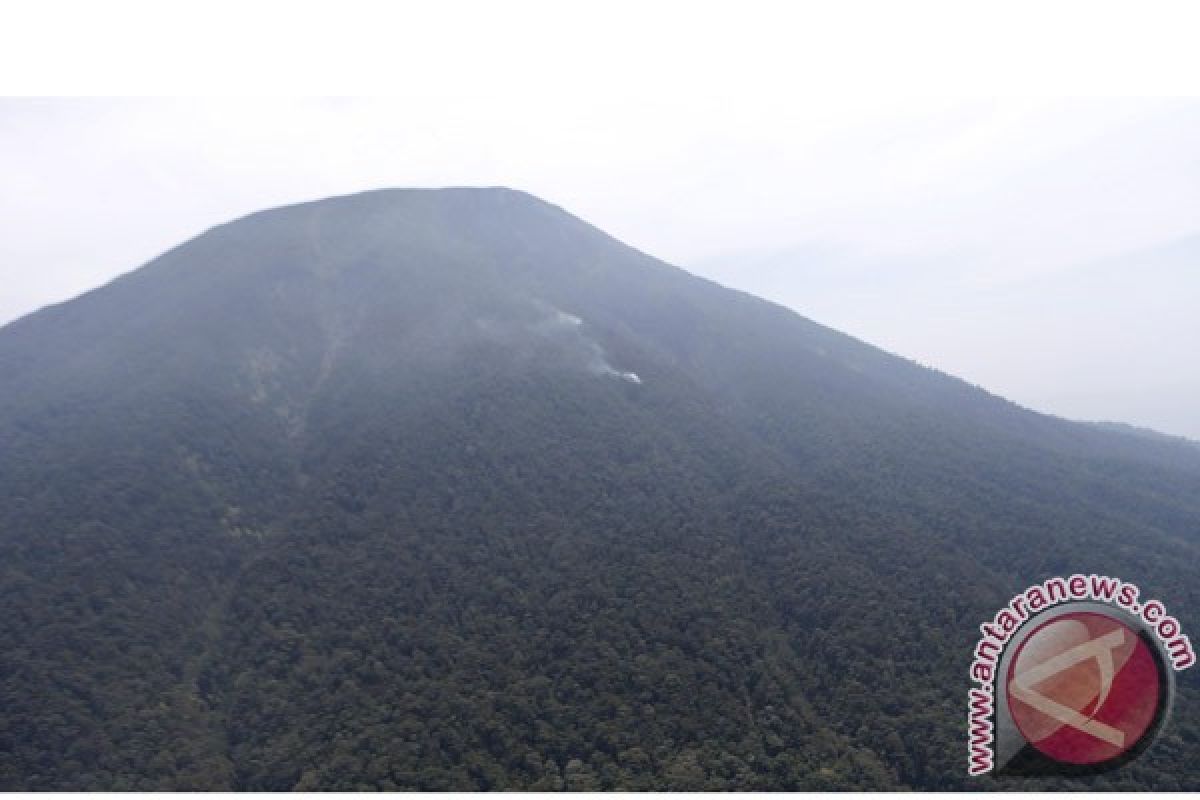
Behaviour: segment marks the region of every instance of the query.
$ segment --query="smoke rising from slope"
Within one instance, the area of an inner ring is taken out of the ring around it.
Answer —
[[[560,338],[581,349],[585,357],[585,367],[591,373],[600,376],[620,378],[631,383],[642,384],[640,377],[635,372],[618,370],[609,362],[602,346],[586,334],[582,318],[552,307],[545,307],[549,315],[534,325],[533,329],[541,335]]]

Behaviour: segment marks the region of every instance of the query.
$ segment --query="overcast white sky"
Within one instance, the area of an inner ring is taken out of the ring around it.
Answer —
[[[406,9],[349,44],[348,12],[332,20],[310,4],[256,4],[246,25],[275,23],[286,44],[279,61],[302,72],[285,92],[357,89],[393,95],[386,99],[0,100],[0,324],[104,282],[207,227],[262,207],[385,186],[505,185],[528,189],[655,255],[731,286],[752,291],[892,351],[951,372],[1033,408],[1075,418],[1115,419],[1200,438],[1200,100],[1105,99],[1070,75],[1085,66],[1125,92],[1120,53],[1145,53],[1168,73],[1182,32],[1150,16],[1079,15],[1094,5],[1061,4],[1061,32],[1036,34],[1015,51],[1006,31],[1027,30],[1021,19],[953,20],[959,5],[915,4],[929,13],[895,17],[888,3],[807,19],[776,6],[660,4],[649,14],[604,3],[562,11],[564,4],[460,4]],[[190,20],[196,35],[174,47],[205,66],[166,73],[166,89],[207,90],[214,70],[223,91],[270,89],[229,69],[254,60],[247,77],[272,71],[250,33],[222,50],[205,37],[216,16]],[[173,45],[135,33],[122,61],[108,70],[123,91],[162,91],[144,83],[148,58],[165,58]],[[341,58],[360,66],[389,47],[396,55],[368,81],[330,83],[322,66]],[[1003,42],[948,36],[942,25],[955,22],[993,31]],[[1062,30],[1094,34],[1075,58],[1063,58]],[[92,39],[60,42],[90,75]],[[69,68],[28,89],[55,92],[77,86]],[[119,5],[145,22],[166,4]],[[1046,88],[1094,96],[1070,101],[1042,96]],[[1007,65],[999,72],[973,56],[980,49]],[[45,67],[56,54],[25,51]],[[1003,97],[972,100],[964,88]],[[947,70],[967,77],[945,85]],[[33,31],[54,21],[26,20]]]

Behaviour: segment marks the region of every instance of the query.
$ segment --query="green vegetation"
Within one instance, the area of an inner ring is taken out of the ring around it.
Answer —
[[[557,209],[514,191],[374,192],[255,215],[209,232],[105,288],[0,329],[0,789],[537,789],[1200,788],[1200,685],[1186,672],[1168,731],[1143,759],[1102,777],[1011,782],[966,779],[965,695],[976,628],[1017,590],[1058,572],[1117,574],[1167,601],[1187,629],[1200,630],[1200,451],[1186,444],[1045,418],[814,324],[774,305],[712,285],[627,248]]]

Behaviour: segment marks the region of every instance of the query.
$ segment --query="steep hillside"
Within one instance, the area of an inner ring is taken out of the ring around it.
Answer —
[[[1051,574],[1089,570],[1123,577],[1168,600],[1187,628],[1200,601],[1200,448],[1046,417],[653,259],[528,194],[502,189],[374,192],[263,212],[213,229],[103,288],[0,328],[0,789],[966,788],[963,701],[976,626],[1016,591]],[[1169,731],[1144,759],[1103,777],[1037,784],[1115,788],[1200,789],[1200,692],[1187,674]]]

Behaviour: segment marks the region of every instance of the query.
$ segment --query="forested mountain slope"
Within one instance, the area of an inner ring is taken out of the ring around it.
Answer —
[[[1140,583],[1195,629],[1200,523],[1200,448],[1043,416],[634,251],[558,208],[511,189],[385,190],[262,212],[213,229],[105,287],[0,328],[0,789],[966,788],[964,700],[976,627],[1015,592],[1054,573],[1097,571]],[[1103,777],[1011,785],[1200,789],[1200,691],[1186,672],[1169,730],[1145,758]]]

